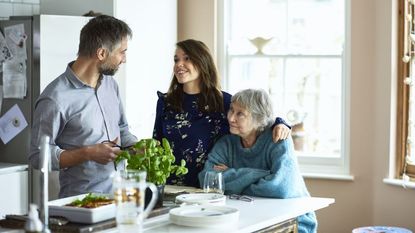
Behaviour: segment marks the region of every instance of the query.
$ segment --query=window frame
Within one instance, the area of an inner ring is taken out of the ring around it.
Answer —
[[[342,86],[341,107],[342,111],[341,128],[341,149],[340,158],[332,158],[313,156],[314,157],[304,156],[298,156],[298,159],[301,171],[304,176],[317,177],[337,177],[349,179],[350,177],[350,153],[349,149],[350,141],[350,62],[350,0],[345,0],[345,46],[343,54],[343,63]],[[228,76],[228,68],[229,60],[226,48],[225,42],[228,37],[229,25],[225,14],[230,15],[230,5],[229,1],[223,0],[217,0],[217,58],[218,68],[222,78],[222,87],[227,88]]]
[[[402,59],[405,53],[404,49],[405,31],[405,20],[404,11],[405,1],[398,1],[398,60],[398,67],[397,90],[397,111],[396,144],[395,175],[394,173],[395,178],[402,179],[403,174],[405,171],[405,161],[406,155],[408,148],[408,131],[409,109],[410,87],[404,83],[405,78],[409,75],[409,67],[410,63],[405,63]],[[412,178],[415,178],[415,166],[408,164],[406,168],[406,174]],[[413,71],[415,73],[415,66]],[[410,44],[407,46],[411,46]]]

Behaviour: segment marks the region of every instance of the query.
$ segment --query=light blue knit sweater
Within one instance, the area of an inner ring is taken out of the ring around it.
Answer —
[[[254,145],[250,148],[243,148],[241,142],[241,137],[234,135],[225,135],[217,141],[208,156],[208,160],[205,164],[203,171],[199,173],[199,180],[202,185],[204,178],[206,172],[212,170],[214,165],[219,164],[224,164],[229,167],[223,174],[225,182],[225,190],[226,194],[242,194],[256,196],[275,198],[292,198],[309,196],[307,189],[298,167],[296,158],[294,154],[292,139],[283,140],[273,144],[271,129],[266,129],[258,138]],[[317,226],[317,222],[314,211],[298,217],[299,233],[312,233],[316,232]]]

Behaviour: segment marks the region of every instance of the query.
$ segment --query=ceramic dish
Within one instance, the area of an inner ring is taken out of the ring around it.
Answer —
[[[195,227],[225,227],[234,226],[238,222],[239,218],[239,210],[235,208],[227,206],[198,205],[192,206],[185,206],[178,208],[172,209],[169,213],[170,221],[175,224],[179,225]]]
[[[413,233],[409,230],[404,228],[397,227],[383,226],[369,226],[367,227],[363,227],[354,229],[352,232],[353,233],[388,233],[386,232],[395,233]]]
[[[188,204],[207,204],[220,206],[221,205],[225,205],[226,201],[226,196],[221,194],[211,193],[195,193],[193,194],[183,194],[176,197],[176,203],[181,204],[183,203]]]
[[[48,202],[49,208],[49,216],[61,216],[67,218],[71,222],[86,223],[90,224],[110,219],[115,217],[115,203],[102,206],[95,208],[83,208],[79,207],[65,206],[65,205],[70,203],[75,200],[84,198],[88,194],[83,194],[81,195],[68,197]],[[103,196],[106,194],[95,194],[98,195]]]

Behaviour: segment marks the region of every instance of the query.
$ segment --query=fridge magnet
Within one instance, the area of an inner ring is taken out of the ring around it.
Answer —
[[[13,126],[15,127],[19,127],[20,126],[20,122],[19,118],[15,117],[12,121]]]

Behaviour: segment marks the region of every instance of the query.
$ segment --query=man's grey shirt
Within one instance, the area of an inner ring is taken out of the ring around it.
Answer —
[[[112,76],[102,75],[96,89],[84,83],[78,79],[70,67],[72,63],[69,63],[65,72],[47,86],[36,102],[31,135],[31,145],[29,157],[29,161],[34,168],[39,168],[39,148],[41,136],[45,135],[50,136],[52,169],[60,171],[59,177],[60,183],[60,197],[72,196],[89,192],[104,193],[111,193],[112,183],[110,176],[115,170],[113,162],[104,165],[93,161],[87,161],[81,164],[67,168],[61,169],[59,165],[60,156],[62,151],[97,144],[107,140],[119,139],[121,146],[133,145],[138,139],[130,133],[120,97],[118,86]]]

